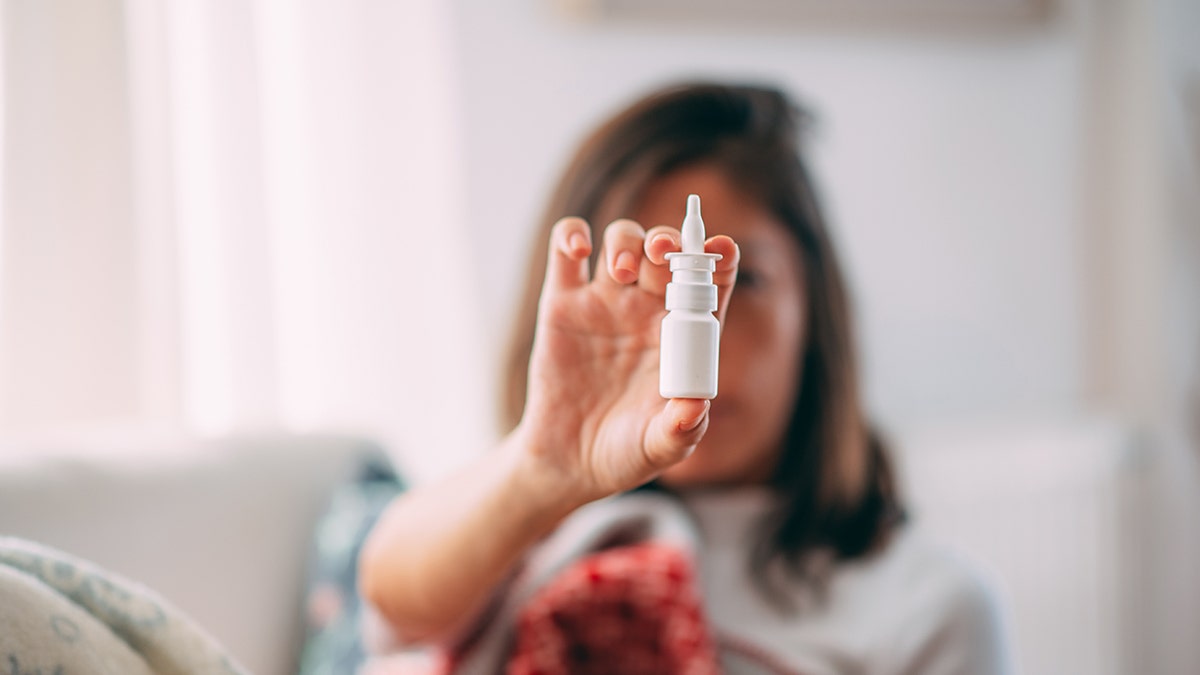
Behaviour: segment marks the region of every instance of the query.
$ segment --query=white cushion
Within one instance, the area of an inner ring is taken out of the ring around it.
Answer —
[[[245,666],[259,675],[294,673],[302,635],[302,592],[311,532],[333,486],[349,479],[363,456],[379,452],[370,442],[346,437],[265,435],[214,440],[144,438],[67,443],[47,441],[0,445],[0,533],[34,540],[90,560],[156,590],[207,629]]]

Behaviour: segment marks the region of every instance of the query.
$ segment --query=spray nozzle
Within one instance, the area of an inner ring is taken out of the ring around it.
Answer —
[[[704,253],[705,231],[704,224],[700,214],[700,201],[698,195],[692,194],[688,196],[686,216],[681,227],[681,251],[666,254],[673,279],[666,289],[666,306],[668,310],[682,308],[706,311],[716,310],[716,288],[712,283],[712,275],[715,270],[716,261],[722,259],[720,254]]]
[[[701,214],[699,195],[694,194],[688,195],[686,215],[682,225],[682,252],[691,254],[704,253],[705,229]]]
[[[715,261],[721,259],[721,255],[704,252],[705,234],[705,227],[701,217],[700,200],[698,195],[691,193],[688,197],[686,215],[681,227],[681,251],[666,254],[666,258],[670,261],[670,271],[692,270],[712,272],[715,268]],[[711,277],[703,282],[710,283]]]

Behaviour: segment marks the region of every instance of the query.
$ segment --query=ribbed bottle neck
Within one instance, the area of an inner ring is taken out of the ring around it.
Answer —
[[[711,312],[717,310],[717,299],[716,286],[711,282],[717,260],[721,258],[720,254],[672,252],[666,255],[672,275],[672,281],[667,286],[666,291],[665,306],[667,310],[683,310]]]

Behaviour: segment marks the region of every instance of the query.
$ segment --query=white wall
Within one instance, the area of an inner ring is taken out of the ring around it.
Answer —
[[[1148,646],[1155,672],[1190,673],[1200,669],[1200,643],[1195,638],[1200,619],[1200,489],[1200,40],[1200,4],[1187,0],[1159,0],[1140,22],[1130,20],[1141,32],[1134,35],[1134,44],[1140,49],[1150,104],[1142,123],[1148,130],[1152,182],[1147,188],[1159,206],[1158,219],[1128,223],[1129,228],[1155,240],[1154,257],[1147,262],[1161,288],[1156,321],[1146,326],[1154,338],[1149,348],[1159,378],[1141,399],[1155,406],[1155,415],[1168,430],[1154,489],[1155,522],[1151,532],[1156,564],[1150,571],[1153,593],[1148,603],[1158,620]]]
[[[821,119],[813,157],[863,320],[868,393],[880,418],[898,424],[924,423],[949,417],[1068,412],[1077,408],[1083,387],[1083,289],[1079,184],[1083,77],[1080,9],[1070,1],[1050,24],[1003,30],[856,31],[787,26],[733,29],[712,25],[574,23],[552,14],[549,2],[462,0],[458,3],[458,56],[463,78],[468,211],[490,334],[507,334],[508,314],[520,286],[529,236],[554,177],[583,133],[617,108],[654,85],[693,76],[778,82],[811,104]]]

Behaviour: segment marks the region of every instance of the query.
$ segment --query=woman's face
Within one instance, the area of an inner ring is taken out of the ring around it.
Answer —
[[[806,303],[799,247],[784,225],[759,204],[740,193],[716,167],[700,166],[672,172],[649,186],[635,212],[635,217],[646,229],[662,223],[678,227],[684,218],[687,194],[699,194],[707,235],[726,234],[738,243],[741,253],[739,272],[721,336],[718,395],[712,402],[708,431],[692,456],[666,471],[658,480],[671,487],[766,483],[775,468],[798,389],[802,349],[806,339]]]

